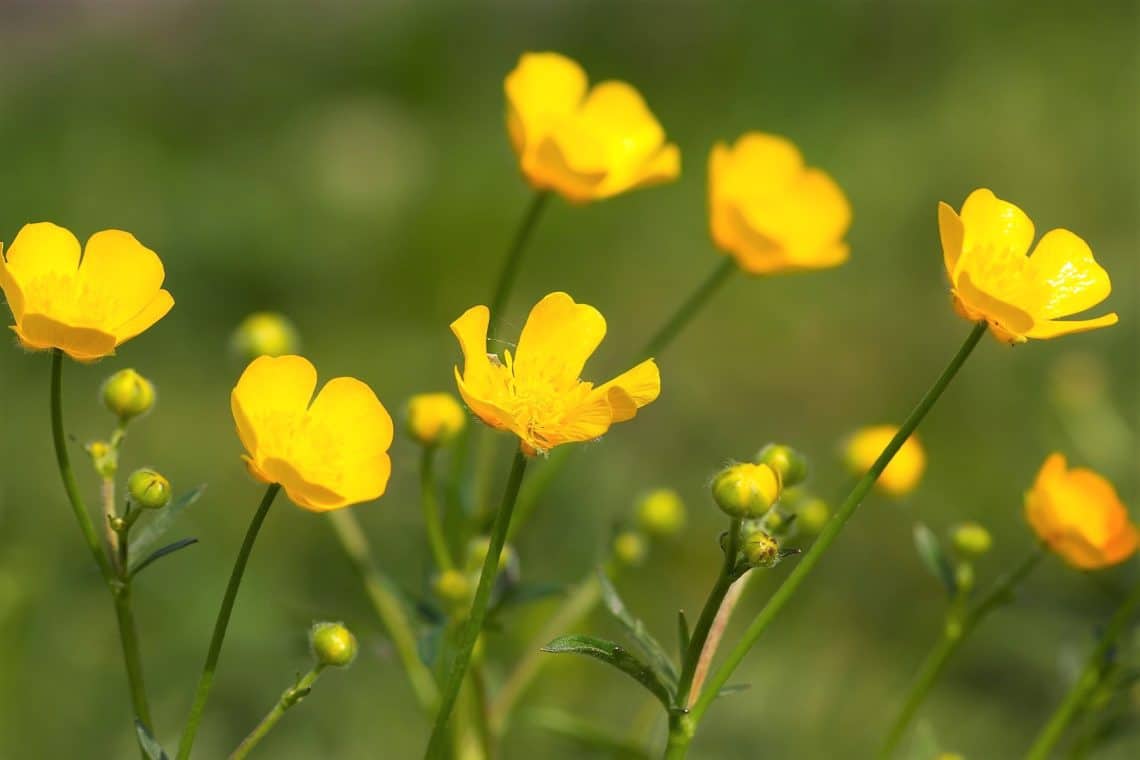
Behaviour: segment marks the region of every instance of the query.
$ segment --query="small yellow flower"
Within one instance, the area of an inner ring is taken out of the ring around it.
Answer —
[[[456,437],[465,427],[467,420],[466,412],[454,396],[448,393],[427,393],[414,395],[409,401],[407,407],[407,429],[411,436],[423,446],[434,446],[445,445]]]
[[[939,203],[939,225],[945,266],[951,282],[956,312],[972,322],[986,321],[995,337],[1012,344],[1034,339],[1043,339],[1110,326],[1119,321],[1115,312],[1087,320],[1059,320],[1094,307],[1108,297],[1112,289],[1108,273],[1097,264],[1087,243],[1069,230],[1055,229],[1045,234],[1027,257],[1034,235],[1034,224],[1020,208],[995,196],[989,189],[977,189],[965,200],[959,216],[947,203]]]
[[[876,486],[891,496],[900,497],[914,490],[921,479],[925,468],[925,451],[915,435],[911,435],[904,443],[876,482]],[[848,438],[844,445],[844,457],[848,467],[856,476],[866,473],[898,431],[895,425],[879,425],[862,428]]]
[[[553,189],[572,202],[583,203],[606,198],[634,189],[675,179],[680,173],[680,153],[676,145],[666,143],[665,133],[636,89],[621,81],[602,82],[587,91],[587,75],[576,62],[558,53],[524,53],[515,69],[505,79],[508,131],[524,177],[537,189]]]
[[[114,354],[115,348],[151,327],[171,309],[174,303],[170,293],[161,288],[166,273],[158,256],[125,231],[107,230],[91,235],[83,251],[72,232],[50,223],[25,224],[4,256],[0,245],[0,284],[16,323],[13,328],[23,346],[31,350],[59,349],[78,361],[91,361]]]
[[[849,246],[843,241],[852,219],[851,207],[836,181],[820,169],[806,167],[801,153],[791,141],[775,135],[753,132],[740,137],[732,148],[721,142],[712,149],[709,166],[710,233],[716,245],[733,256],[743,271],[756,275],[832,267],[843,263],[849,255]]]
[[[1087,570],[1098,569],[1122,562],[1136,552],[1140,535],[1110,482],[1092,470],[1082,468],[1068,469],[1065,457],[1059,453],[1052,453],[1045,461],[1025,499],[1026,518],[1037,535],[1057,554],[1072,566]]]
[[[231,406],[238,433],[247,453],[244,458],[252,475],[263,482],[280,484],[293,502],[312,511],[327,511],[378,498],[384,492],[392,469],[387,451],[393,439],[393,423],[388,413],[368,385],[354,378],[342,377],[329,380],[313,400],[317,379],[315,367],[301,356],[261,357],[249,364],[231,394]]]
[[[579,378],[581,370],[606,334],[606,321],[592,306],[577,303],[567,293],[557,292],[545,296],[531,311],[520,336],[515,354],[505,350],[502,361],[496,354],[487,354],[488,307],[473,306],[450,325],[464,355],[464,371],[454,368],[459,392],[471,411],[489,426],[518,435],[525,453],[546,452],[561,444],[597,439],[606,433],[612,424],[632,419],[640,408],[654,401],[660,393],[660,378],[657,365],[651,358],[598,387]]]

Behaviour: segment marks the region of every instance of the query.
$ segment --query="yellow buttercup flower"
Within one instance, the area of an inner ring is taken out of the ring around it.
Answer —
[[[1034,235],[1034,224],[1020,208],[995,196],[989,189],[977,189],[968,196],[959,215],[946,203],[939,203],[939,226],[945,266],[951,282],[956,312],[972,322],[986,321],[995,337],[1009,343],[1021,343],[1031,339],[1043,339],[1110,326],[1119,321],[1115,312],[1083,321],[1060,319],[1089,309],[1106,299],[1112,290],[1108,273],[1097,264],[1087,243],[1069,230],[1055,229],[1045,234],[1027,257]]]
[[[925,468],[925,451],[915,435],[911,435],[903,444],[876,482],[876,486],[891,496],[900,497],[914,490],[920,481]],[[843,451],[846,464],[853,474],[861,475],[867,472],[897,432],[898,428],[892,425],[879,425],[861,428],[846,440]]]
[[[1050,548],[1070,565],[1087,570],[1103,568],[1123,561],[1136,552],[1140,535],[1110,482],[1092,470],[1082,468],[1068,469],[1065,457],[1059,453],[1052,453],[1045,461],[1025,499],[1026,518],[1035,532]]]
[[[677,145],[666,143],[665,133],[636,89],[622,81],[603,81],[587,91],[587,75],[576,62],[558,53],[524,53],[515,69],[505,79],[508,131],[524,177],[538,190],[552,189],[572,202],[581,203],[607,198],[634,189],[675,179],[680,173],[680,154]]]
[[[407,430],[416,441],[425,446],[445,445],[454,439],[466,426],[467,416],[465,411],[453,395],[446,393],[425,393],[413,396],[409,401],[407,407]]]
[[[793,143],[782,137],[756,132],[744,134],[731,148],[722,142],[712,149],[709,166],[710,232],[715,244],[735,258],[740,268],[749,273],[757,275],[837,266],[848,258],[850,247],[843,241],[852,219],[850,204],[837,183],[821,169],[805,167],[803,156]]]
[[[173,297],[161,287],[166,273],[158,256],[125,231],[107,230],[92,235],[83,250],[72,232],[51,223],[36,223],[23,226],[5,255],[0,244],[0,284],[16,323],[13,328],[23,346],[31,350],[59,349],[78,361],[91,361],[114,354],[115,348],[151,327],[173,307]]]
[[[576,303],[567,293],[557,292],[546,296],[532,309],[518,341],[515,355],[506,350],[501,361],[497,355],[487,353],[487,334],[490,311],[485,305],[472,307],[450,325],[465,355],[463,372],[455,368],[458,390],[471,411],[488,425],[517,435],[526,453],[546,452],[561,444],[595,439],[605,434],[612,424],[632,419],[639,409],[656,399],[661,389],[658,367],[651,358],[598,387],[579,378],[582,367],[606,335],[606,319],[592,306]]]
[[[387,451],[393,439],[393,423],[388,413],[368,385],[354,378],[340,377],[328,381],[313,400],[318,376],[312,364],[303,357],[290,355],[279,357],[262,356],[248,365],[231,394],[231,406],[238,433],[248,455],[243,457],[252,475],[264,483],[279,483],[292,501],[302,507],[319,513],[378,498],[384,493],[392,469]]]

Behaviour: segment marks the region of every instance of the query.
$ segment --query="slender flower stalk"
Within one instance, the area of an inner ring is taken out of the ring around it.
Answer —
[[[878,757],[883,760],[891,756],[899,744],[918,709],[951,658],[980,621],[1007,599],[1009,595],[1032,570],[1043,556],[1042,548],[1039,544],[1025,559],[1010,572],[1004,576],[968,611],[963,611],[956,605],[952,607],[946,619],[941,638],[925,659],[878,753]]]
[[[688,297],[647,343],[642,355],[656,357],[676,338],[684,327],[699,313],[712,297],[726,283],[733,273],[739,270],[734,258],[724,257],[713,271]]]
[[[108,555],[102,547],[77,483],[68,452],[62,416],[62,373],[63,351],[55,348],[52,353],[51,386],[51,417],[53,440],[59,472],[70,504],[90,552],[113,599],[134,715],[148,728],[152,729],[152,720],[145,687],[137,634],[131,605],[130,588],[125,565],[118,574]]]
[[[306,697],[324,669],[325,665],[317,664],[299,679],[295,684],[284,691],[274,706],[254,729],[229,756],[229,760],[243,760],[261,741],[280,720],[286,711]]]
[[[1037,737],[1026,756],[1026,760],[1046,760],[1064,734],[1074,718],[1086,705],[1089,698],[1101,682],[1110,651],[1140,608],[1140,584],[1138,584],[1113,615],[1103,633],[1097,646],[1088,657],[1077,680]]]
[[[700,696],[688,714],[679,717],[672,726],[667,757],[676,760],[684,757],[701,719],[711,703],[756,642],[795,594],[799,587],[810,574],[874,485],[875,481],[936,402],[963,365],[986,331],[986,322],[975,325],[963,344],[945,369],[908,417],[874,464],[858,482],[815,541],[753,621],[736,647],[732,649],[724,663],[712,674]]]
[[[447,741],[447,725],[461,687],[477,639],[485,621],[493,585],[498,573],[500,558],[519,491],[527,465],[527,456],[520,450],[515,456],[501,504],[490,535],[490,541],[471,608],[460,634],[457,651],[452,655],[451,661],[441,693],[439,707],[425,756],[429,758],[442,757]]]
[[[421,492],[421,503],[429,545],[437,567],[441,570],[451,570],[454,566],[445,536],[436,490],[434,471],[434,457],[436,449],[434,446],[424,446],[421,455],[420,482]]]
[[[214,680],[217,665],[232,611],[247,563],[259,531],[275,498],[281,489],[279,484],[270,484],[250,524],[236,559],[215,624],[206,659],[196,691],[193,704],[179,744],[177,760],[185,760],[189,758],[206,703]]]

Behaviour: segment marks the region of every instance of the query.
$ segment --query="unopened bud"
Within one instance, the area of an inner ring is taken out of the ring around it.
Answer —
[[[617,534],[613,541],[613,555],[621,564],[633,567],[643,564],[648,552],[648,547],[644,535],[635,531],[624,531]]]
[[[956,550],[965,556],[979,556],[988,552],[992,545],[992,538],[987,529],[977,522],[966,522],[958,525],[952,531],[952,542]]]
[[[732,517],[742,519],[752,519],[762,517],[779,498],[780,492],[779,476],[768,464],[736,463],[728,466],[715,477],[712,484],[712,492],[714,499],[722,511]]]
[[[754,529],[745,535],[743,545],[743,552],[749,564],[754,567],[770,568],[780,560],[780,549],[778,541],[769,533],[760,529]]]
[[[463,607],[471,601],[472,585],[468,575],[458,570],[450,569],[439,573],[434,580],[433,587],[436,595],[449,607]]]
[[[830,509],[825,501],[815,498],[804,503],[797,511],[797,525],[803,530],[811,534],[818,534],[830,519]]]
[[[105,441],[96,441],[87,445],[86,449],[92,460],[93,465],[97,473],[104,478],[113,478],[117,470],[118,458],[116,449]]]
[[[132,369],[124,369],[113,374],[104,383],[101,390],[102,400],[107,409],[117,416],[123,424],[150,411],[155,401],[155,389],[152,383]]]
[[[231,339],[231,351],[243,360],[248,361],[264,355],[277,356],[296,353],[299,348],[298,334],[292,323],[282,314],[271,312],[257,312],[246,317],[238,326]]]
[[[467,420],[467,414],[455,397],[447,393],[416,394],[408,401],[406,419],[407,429],[410,435],[423,446],[442,446],[453,440],[465,427]]]
[[[659,538],[671,537],[679,534],[684,527],[686,518],[684,505],[679,495],[671,489],[657,489],[646,494],[641,498],[636,507],[637,521],[640,528],[651,536]]]
[[[127,482],[128,492],[133,502],[144,509],[159,509],[166,506],[171,498],[172,491],[170,482],[162,475],[151,469],[140,469],[131,474]]]
[[[352,633],[342,623],[326,622],[320,622],[313,625],[310,634],[310,642],[312,654],[319,664],[323,666],[346,667],[352,663],[357,653],[357,642]]]
[[[757,464],[767,464],[780,475],[782,487],[791,487],[804,481],[807,476],[807,462],[804,456],[794,449],[783,444],[768,444],[759,451],[754,459]]]

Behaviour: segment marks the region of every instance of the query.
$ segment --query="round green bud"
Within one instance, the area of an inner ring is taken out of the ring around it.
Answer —
[[[770,443],[763,447],[757,454],[753,460],[758,464],[767,464],[780,475],[782,487],[789,487],[799,484],[806,479],[808,470],[806,458],[796,450],[786,445]]]
[[[310,632],[310,645],[313,656],[319,664],[323,666],[346,667],[352,663],[356,656],[358,648],[356,639],[353,635],[342,623],[326,622],[315,623]]]
[[[171,483],[163,476],[154,470],[144,468],[136,471],[129,476],[127,483],[128,492],[133,502],[144,509],[159,509],[166,506],[170,501],[172,493]]]
[[[612,549],[615,558],[623,565],[634,567],[643,563],[648,553],[648,547],[645,537],[639,532],[628,530],[619,533],[614,537]]]
[[[766,464],[738,463],[727,466],[712,481],[712,492],[714,499],[721,510],[733,518],[750,519],[763,517],[779,498],[781,488],[779,476],[773,468]]]
[[[93,465],[97,473],[104,478],[112,478],[116,474],[118,461],[117,450],[105,441],[94,441],[85,447],[92,460]]]
[[[636,505],[636,516],[639,527],[646,533],[653,537],[664,538],[675,536],[683,530],[686,520],[685,507],[679,495],[671,489],[658,489],[643,495]]]
[[[293,324],[282,314],[271,312],[257,312],[246,317],[236,329],[231,338],[231,351],[242,360],[248,361],[264,355],[277,356],[296,353],[299,347],[298,333]]]
[[[975,522],[966,522],[958,525],[952,531],[952,542],[956,550],[965,556],[979,556],[988,552],[992,546],[992,537],[986,528]]]
[[[824,500],[817,498],[813,498],[801,505],[797,511],[797,525],[806,532],[814,535],[819,533],[830,519],[830,509]]]
[[[124,423],[149,411],[155,403],[155,389],[152,383],[132,369],[124,369],[113,374],[103,384],[101,394],[104,405]]]
[[[760,529],[754,529],[745,535],[743,545],[743,552],[748,563],[754,567],[770,568],[779,562],[780,555],[780,549],[778,541],[769,533]]]
[[[473,589],[468,575],[461,571],[453,569],[443,571],[436,576],[433,582],[433,589],[436,595],[449,606],[460,607],[470,603]]]

